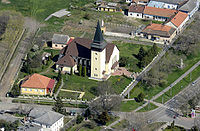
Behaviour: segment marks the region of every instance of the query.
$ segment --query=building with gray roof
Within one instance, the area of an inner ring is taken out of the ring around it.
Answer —
[[[70,39],[71,38],[67,35],[58,34],[54,34],[52,40],[52,47],[56,49],[61,49],[66,46],[68,42]]]
[[[179,10],[188,14],[190,18],[191,17],[192,17],[194,13],[198,10],[199,6],[199,1],[197,0],[188,0],[188,2],[183,5],[179,8]]]

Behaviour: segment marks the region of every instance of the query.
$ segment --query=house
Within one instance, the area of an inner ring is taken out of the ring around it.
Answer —
[[[24,79],[21,85],[21,94],[36,95],[43,95],[52,94],[52,90],[53,90],[55,84],[55,80],[52,79],[45,76],[39,75],[41,74],[34,74],[25,78]]]
[[[160,8],[164,8],[165,3],[157,1],[150,1],[147,6],[152,7]]]
[[[137,36],[139,36],[153,41],[158,42],[164,43],[166,44],[170,43],[175,36],[176,34],[176,29],[170,26],[165,25],[161,24],[156,24],[152,23],[154,24],[150,24],[144,28],[141,32],[137,33]]]
[[[98,5],[98,10],[101,11],[106,11],[113,12],[120,11],[121,12],[122,11],[117,3],[109,2],[107,3],[102,3],[99,7]]]
[[[136,18],[141,18],[142,20],[143,16],[143,12],[145,7],[144,6],[136,5],[131,5],[129,8],[128,12],[128,16]]]
[[[160,3],[164,3],[161,7],[165,9],[177,9],[187,1],[188,0],[150,0],[155,2],[152,2],[156,5],[159,5]]]
[[[149,20],[165,21],[169,19],[177,13],[177,10],[165,9],[153,7],[145,6],[143,13],[143,18]]]
[[[56,63],[56,69],[66,73],[78,73],[79,71],[80,66],[81,66],[87,70],[87,74],[90,78],[91,79],[99,80],[100,81],[109,78],[112,72],[114,72],[117,67],[118,67],[119,55],[119,51],[116,45],[109,43],[108,43],[104,40],[100,25],[100,22],[98,22],[96,29],[95,35],[93,40],[88,39],[84,38],[76,38],[67,46],[61,50],[60,54],[59,59]]]
[[[183,5],[179,8],[179,12],[180,11],[187,13],[189,16],[190,19],[197,10],[198,10],[199,6],[199,1],[197,0],[188,0],[188,2]]]
[[[126,3],[130,3],[134,0],[126,0]]]
[[[149,2],[149,0],[133,0],[132,3],[135,3],[137,5],[147,5]]]
[[[95,3],[95,4],[99,6],[100,5],[103,3],[105,3],[105,1],[101,0],[96,0]]]
[[[31,110],[28,116],[29,118],[30,124],[36,125],[42,128],[42,130],[55,131],[60,131],[61,127],[62,129],[64,125],[64,116],[62,114],[52,111],[48,111],[40,109],[37,109],[35,108]]]
[[[177,30],[177,34],[178,33],[181,31],[188,20],[189,19],[188,14],[187,14],[183,12],[179,11],[170,21],[165,24],[169,26],[170,26],[176,29]]]
[[[70,39],[71,38],[67,35],[58,34],[54,34],[52,40],[52,48],[55,49],[61,49],[66,46],[66,45]]]

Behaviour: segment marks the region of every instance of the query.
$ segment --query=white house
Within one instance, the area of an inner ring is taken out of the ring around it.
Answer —
[[[183,4],[184,4],[185,1],[188,1],[186,0],[150,0],[155,2],[153,3],[156,5],[160,5],[162,2],[162,8],[169,9],[178,9],[179,6]],[[159,3],[156,3],[157,2]]]
[[[39,110],[34,108],[34,109],[30,111],[29,115],[31,122],[31,124],[37,125],[41,127],[43,130],[56,131],[60,131],[60,130],[64,125],[64,117],[63,115],[56,112],[52,111]]]
[[[187,14],[183,12],[179,11],[170,21],[165,24],[169,26],[170,26],[176,29],[178,34],[179,32],[180,34],[180,32],[183,28],[188,20],[189,19],[188,14]]]
[[[144,6],[136,5],[131,5],[130,7],[129,5],[128,16],[136,18],[141,18],[142,20],[143,16]]]
[[[143,13],[143,19],[152,20],[162,21],[166,21],[176,14],[177,12],[177,10],[165,9],[153,7],[145,6]]]

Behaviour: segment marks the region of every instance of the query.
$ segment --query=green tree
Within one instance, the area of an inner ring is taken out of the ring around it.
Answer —
[[[155,42],[152,48],[151,47],[152,53],[152,55],[155,57],[158,53],[159,50],[157,45],[156,44]]]
[[[71,67],[70,74],[71,75],[73,75],[74,71],[73,73],[73,67]]]
[[[50,57],[52,61],[54,56],[53,52],[52,50],[50,53],[52,55]]]
[[[99,115],[99,123],[103,125],[105,125],[110,119],[110,118],[107,111],[103,111],[105,112],[101,112],[103,113]]]
[[[82,115],[78,115],[76,120],[76,124],[79,124],[83,121],[84,117]]]
[[[137,59],[140,61],[145,57],[146,53],[146,52],[143,47],[141,47],[137,55]]]
[[[64,114],[65,113],[63,105],[63,103],[60,97],[57,97],[55,104],[53,108],[54,111],[59,113]]]
[[[87,118],[91,116],[91,112],[89,108],[87,109],[86,110],[84,116],[85,117]]]
[[[59,69],[57,77],[57,81],[60,81],[62,76],[61,71]]]
[[[11,91],[12,92],[10,92],[12,97],[16,97],[20,95],[20,87],[18,85],[14,85]]]
[[[12,123],[11,122],[7,122],[3,120],[0,120],[0,128],[5,128],[5,131],[16,131],[19,124],[19,121],[16,121]]]
[[[82,65],[79,65],[79,76],[82,76]]]
[[[128,61],[129,57],[121,57],[119,61],[120,68],[121,67],[125,67],[128,63]]]
[[[144,100],[145,95],[144,94],[142,91],[137,97],[137,101],[139,102],[143,102]]]
[[[85,65],[83,71],[84,77],[88,76],[87,75],[87,70]]]

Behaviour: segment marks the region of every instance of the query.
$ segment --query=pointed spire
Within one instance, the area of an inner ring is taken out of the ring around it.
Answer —
[[[98,20],[96,30],[94,37],[93,42],[91,45],[92,48],[100,49],[100,50],[104,49],[107,44],[104,39],[103,36],[101,29],[100,23]]]
[[[103,35],[101,29],[100,23],[99,20],[98,21],[95,34],[93,42],[96,43],[100,43],[104,41]]]

